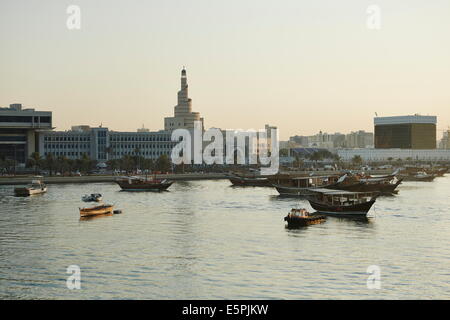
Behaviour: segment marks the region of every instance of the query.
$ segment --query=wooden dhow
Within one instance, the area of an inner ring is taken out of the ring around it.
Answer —
[[[123,191],[163,191],[168,189],[174,182],[166,179],[161,179],[142,177],[123,177],[116,180],[115,182],[120,186]]]
[[[343,190],[321,189],[315,189],[311,191],[316,195],[307,198],[312,208],[318,212],[324,214],[343,216],[366,216],[378,197],[380,193],[366,192],[352,192]]]

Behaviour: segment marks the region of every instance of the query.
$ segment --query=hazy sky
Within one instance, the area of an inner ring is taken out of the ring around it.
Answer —
[[[193,108],[204,116],[206,127],[237,128],[262,128],[266,123],[278,126],[282,140],[294,135],[314,134],[319,131],[344,133],[360,129],[373,131],[373,118],[375,111],[380,116],[420,113],[438,116],[438,130],[446,129],[450,122],[450,0],[382,0],[376,1],[354,0],[317,0],[311,1],[289,0],[186,0],[182,1],[116,0],[0,0],[0,107],[16,102],[42,110],[52,110],[57,130],[65,130],[76,124],[103,125],[115,130],[135,130],[143,125],[152,130],[163,129],[163,117],[172,115],[182,66],[187,67],[190,96],[193,100]],[[70,30],[66,27],[67,7],[73,4],[81,7],[81,30]],[[367,7],[374,4],[381,8],[381,30],[367,29]]]

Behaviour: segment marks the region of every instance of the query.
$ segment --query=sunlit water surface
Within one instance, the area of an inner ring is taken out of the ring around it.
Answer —
[[[296,230],[286,229],[283,219],[291,207],[299,205],[311,209],[306,201],[278,197],[275,188],[233,188],[228,181],[175,182],[168,192],[121,192],[117,185],[108,183],[48,185],[48,194],[26,198],[12,197],[14,186],[0,186],[0,298],[7,299],[411,299],[450,298],[450,177],[442,177],[431,183],[411,182],[401,184],[399,196],[379,198],[370,213],[374,217],[368,221],[328,218],[325,223]],[[80,221],[78,207],[83,206],[80,200],[83,194],[101,192],[106,202],[114,203],[123,214]],[[81,270],[81,290],[69,290],[66,286],[68,265],[78,265]],[[381,289],[367,289],[367,268],[372,265],[380,266]]]

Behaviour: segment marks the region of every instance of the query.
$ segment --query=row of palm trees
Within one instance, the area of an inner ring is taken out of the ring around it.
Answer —
[[[329,160],[334,163],[340,167],[345,167],[350,165],[354,167],[360,167],[364,162],[360,155],[356,155],[351,159],[350,163],[344,163],[339,155],[338,155],[326,150],[320,150],[306,156],[305,158],[317,164],[318,161]],[[411,162],[414,160],[410,157],[403,159],[395,159],[390,156],[387,160],[389,164],[401,165],[405,163]],[[297,154],[293,163],[294,167],[304,167],[304,159],[301,159]],[[282,150],[280,150],[280,155],[283,155]]]
[[[97,162],[98,161],[90,159],[88,155],[84,154],[78,159],[71,159],[64,156],[59,156],[55,157],[53,154],[49,153],[45,157],[41,157],[38,152],[33,152],[30,156],[26,163],[26,168],[34,168],[36,174],[41,170],[48,170],[50,176],[58,172],[60,173],[73,172],[78,171],[83,173],[87,173],[96,168]]]
[[[156,160],[145,158],[141,156],[137,155],[125,155],[120,159],[112,159],[107,161],[108,168],[112,170],[121,170],[129,172],[131,171],[135,171],[136,169],[153,171],[168,172],[172,170],[172,166],[171,162],[169,158],[166,154],[161,154]]]
[[[57,173],[63,174],[66,173],[78,172],[86,174],[96,169],[98,163],[96,160],[92,160],[87,154],[83,154],[79,159],[71,159],[64,156],[58,156],[56,157],[50,153],[43,157],[37,152],[35,152],[30,155],[26,162],[26,168],[33,168],[36,175],[42,170],[48,171],[49,175],[53,175]],[[172,167],[171,161],[167,155],[163,154],[157,160],[148,159],[138,155],[126,155],[120,159],[112,159],[107,161],[108,168],[112,170],[116,170],[135,171],[136,169],[157,171],[166,172],[171,171]],[[13,172],[16,164],[14,160],[0,158],[0,171]]]

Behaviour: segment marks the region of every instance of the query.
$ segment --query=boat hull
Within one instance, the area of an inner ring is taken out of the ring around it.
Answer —
[[[418,182],[432,182],[435,178],[437,176],[433,175],[429,175],[431,176],[422,177],[410,176],[404,176],[402,177],[404,181],[408,181],[409,182],[413,181]]]
[[[163,191],[168,189],[173,183],[173,182],[154,183],[150,182],[144,183],[146,182],[140,183],[129,183],[129,181],[123,181],[119,180],[115,182],[120,186],[122,190],[127,191]]]
[[[229,178],[230,182],[235,186],[241,186],[260,187],[270,187],[271,185],[268,179],[258,179],[246,178],[232,177],[234,178]]]
[[[33,195],[42,194],[47,192],[47,187],[44,187],[39,189],[25,188],[15,188],[14,192],[15,194],[15,196],[20,196],[24,197]]]
[[[326,218],[325,216],[317,215],[318,216],[298,217],[293,217],[287,216],[283,219],[287,222],[287,227],[289,228],[293,228],[302,227],[310,225],[317,224],[324,222]]]
[[[114,206],[112,205],[101,205],[103,206],[98,206],[90,208],[80,208],[80,216],[83,217],[89,217],[99,215],[104,215],[113,214],[114,208]]]
[[[294,187],[290,187],[279,185],[275,185],[274,183],[273,187],[275,187],[278,192],[279,192],[280,196],[293,197],[301,197],[310,196],[316,194],[312,191],[315,189],[324,188],[326,188],[332,185],[327,186],[323,186],[315,188],[315,187],[300,188]]]
[[[332,205],[315,201],[315,200],[308,199],[309,202],[312,208],[318,212],[324,214],[336,215],[351,216],[366,216],[372,206],[375,202],[375,200],[371,200],[364,203],[346,206]]]
[[[348,186],[340,186],[338,185],[332,188],[335,189],[348,191],[355,192],[378,192],[382,194],[391,194],[396,193],[396,188],[402,183],[403,179],[399,179],[396,183],[363,183],[355,184]]]

